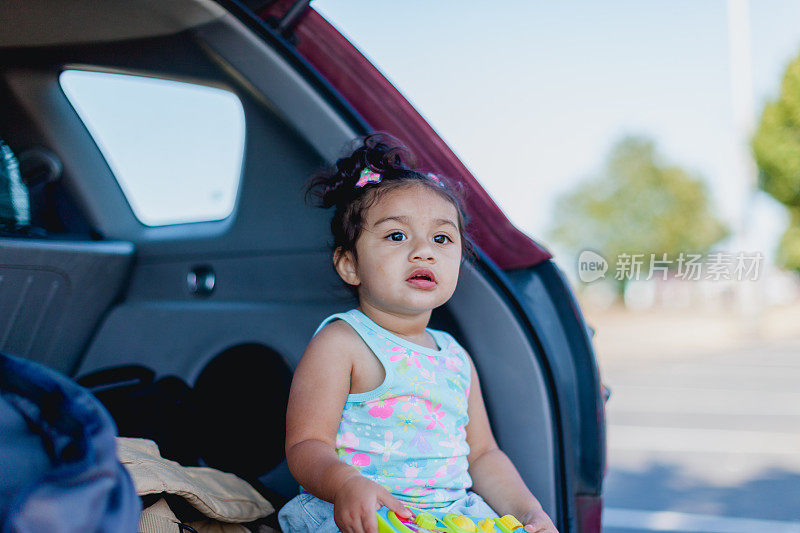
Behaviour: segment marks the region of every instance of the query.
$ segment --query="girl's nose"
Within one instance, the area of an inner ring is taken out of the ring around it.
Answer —
[[[421,260],[422,261],[428,261],[435,262],[435,256],[432,248],[430,244],[424,241],[413,248],[410,255],[410,260],[415,261]]]

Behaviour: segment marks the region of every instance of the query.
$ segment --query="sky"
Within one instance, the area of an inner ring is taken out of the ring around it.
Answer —
[[[788,219],[782,206],[763,193],[749,193],[754,177],[743,128],[756,123],[765,102],[777,96],[784,68],[800,51],[800,2],[793,0],[735,0],[749,17],[750,44],[744,53],[731,54],[728,0],[626,0],[551,2],[532,1],[480,2],[469,0],[407,1],[370,0],[315,0],[311,5],[340,30],[385,74],[440,134],[516,225],[559,255],[558,246],[546,239],[555,198],[599,173],[610,147],[624,135],[633,134],[652,137],[664,162],[686,168],[708,184],[716,212],[734,228],[749,228],[727,245],[729,250],[762,251],[770,259]],[[736,30],[734,42],[746,42],[746,31]],[[745,115],[744,121],[735,114],[734,100]]]

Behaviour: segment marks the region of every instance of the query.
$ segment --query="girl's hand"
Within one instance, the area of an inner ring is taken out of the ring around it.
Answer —
[[[531,533],[559,533],[549,517],[542,509],[535,509],[525,514],[520,520],[525,525],[523,531]]]
[[[337,492],[334,501],[334,520],[336,524],[343,533],[378,533],[377,510],[384,505],[403,518],[409,518],[412,514],[401,502],[380,485],[359,474],[349,477]]]

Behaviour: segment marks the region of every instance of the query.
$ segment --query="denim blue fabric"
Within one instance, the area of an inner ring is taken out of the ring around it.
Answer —
[[[280,510],[278,516],[281,529],[285,533],[336,533],[340,531],[335,524],[333,516],[333,504],[318,498],[308,493],[302,493],[291,500]],[[498,516],[496,512],[485,502],[481,496],[471,491],[467,491],[466,496],[445,507],[435,509],[436,512],[453,513],[475,517],[485,518]]]
[[[142,507],[131,478],[116,456],[116,427],[109,413],[89,392],[61,374],[36,363],[0,354],[0,484],[0,532],[21,532],[78,533],[93,532],[136,533]]]

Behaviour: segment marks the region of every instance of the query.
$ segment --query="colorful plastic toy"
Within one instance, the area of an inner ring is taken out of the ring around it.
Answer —
[[[523,525],[513,515],[508,515],[498,518],[479,518],[441,512],[420,510],[411,508],[413,514],[411,518],[404,518],[397,515],[386,507],[382,507],[378,512],[379,533],[436,533],[440,532],[453,533],[509,533],[518,531],[522,532]]]

